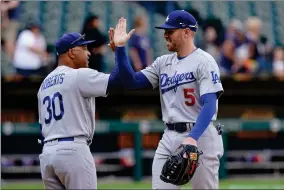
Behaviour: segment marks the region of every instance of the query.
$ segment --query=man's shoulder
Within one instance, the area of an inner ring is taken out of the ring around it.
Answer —
[[[173,61],[176,56],[176,53],[172,53],[170,54],[166,54],[161,56],[156,59],[159,60],[160,64],[167,63],[165,62]]]
[[[38,93],[43,92],[44,89],[47,89],[52,86],[56,84],[62,84],[62,86],[66,85],[69,86],[74,87],[75,82],[76,84],[77,70],[66,66],[60,66],[56,68],[45,77],[40,86]]]
[[[78,73],[83,74],[84,74],[91,73],[89,74],[94,73],[98,73],[98,71],[90,68],[78,68],[80,69],[76,69]]]
[[[55,69],[46,76],[44,80],[45,80],[53,76],[60,74],[68,75],[72,76],[73,75],[77,75],[77,70],[63,65],[56,67]]]
[[[176,56],[176,53],[168,53],[170,54],[165,54],[159,57],[163,58],[174,57]]]
[[[94,80],[94,78],[98,77],[99,75],[100,77],[103,76],[107,75],[107,74],[100,72],[97,71],[97,70],[89,68],[80,68],[75,70],[77,70],[77,80],[79,81]]]
[[[200,57],[201,61],[206,62],[214,62],[212,63],[216,62],[212,55],[211,55],[207,52],[199,48],[196,50],[198,56]]]
[[[195,51],[199,54],[199,55],[205,58],[214,59],[212,56],[213,55],[211,55],[207,52],[199,48]]]

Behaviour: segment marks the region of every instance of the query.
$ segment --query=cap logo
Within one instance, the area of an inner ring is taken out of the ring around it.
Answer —
[[[169,19],[169,16],[167,16],[166,21],[167,23]]]

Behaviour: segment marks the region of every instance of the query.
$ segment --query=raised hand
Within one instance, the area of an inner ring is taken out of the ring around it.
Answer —
[[[116,48],[115,46],[114,39],[114,28],[109,28],[108,32],[109,40],[109,44],[108,45],[112,50],[114,52]]]
[[[131,35],[134,33],[135,29],[133,29],[128,33],[126,32],[127,24],[127,20],[122,17],[121,17],[118,22],[114,31],[114,40],[115,46],[119,47],[124,46],[125,46],[126,42],[130,39]]]

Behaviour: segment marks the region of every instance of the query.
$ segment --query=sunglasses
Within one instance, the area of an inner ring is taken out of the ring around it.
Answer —
[[[82,35],[78,38],[76,39],[72,42],[71,43],[72,45],[81,40],[81,39],[85,40],[85,34]]]

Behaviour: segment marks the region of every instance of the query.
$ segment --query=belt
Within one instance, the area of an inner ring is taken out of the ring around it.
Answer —
[[[169,124],[171,123],[166,123],[166,125],[169,130],[173,130],[178,132],[181,133],[192,130],[193,126],[194,128],[195,123],[177,123]],[[223,131],[223,129],[224,125],[222,125],[219,123],[215,124],[214,125],[214,126],[216,129],[219,135],[222,135]]]
[[[74,141],[75,138],[73,137],[67,137],[65,138],[61,138],[53,139],[48,141],[44,141],[44,144],[48,142],[55,141],[61,142],[66,141]]]
[[[72,137],[58,138],[46,141],[38,140],[41,141],[41,144],[45,144],[49,142],[56,141],[60,142],[69,141],[75,141],[75,138],[79,138],[83,136],[78,136],[80,137]],[[91,140],[87,139],[86,140],[87,144],[89,145],[91,142]]]
[[[169,130],[173,130],[181,133],[188,131],[192,129],[193,126],[194,128],[195,123],[171,123],[173,124],[169,123],[166,123],[166,125]]]

